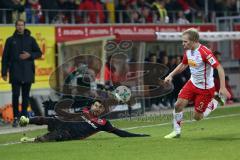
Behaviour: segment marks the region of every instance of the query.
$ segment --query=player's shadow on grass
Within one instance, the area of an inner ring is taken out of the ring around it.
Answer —
[[[99,136],[95,137],[92,137],[85,140],[92,141],[97,141],[95,140],[100,141],[107,141],[117,139],[119,139],[119,137],[106,137]]]

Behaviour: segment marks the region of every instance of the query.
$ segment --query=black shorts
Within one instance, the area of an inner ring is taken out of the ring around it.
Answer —
[[[57,141],[61,141],[72,140],[72,138],[68,131],[64,130],[53,130],[55,131],[51,131],[47,133],[42,136],[37,137],[35,140],[37,142],[46,142]]]
[[[51,118],[49,122],[48,123],[48,131],[50,131],[42,136],[37,137],[35,141],[40,142],[56,141],[60,141],[71,140],[72,138],[72,137],[69,132],[64,126],[64,122],[56,118]]]

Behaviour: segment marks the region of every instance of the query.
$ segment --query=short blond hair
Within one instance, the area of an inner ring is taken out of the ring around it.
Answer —
[[[182,35],[186,35],[186,33],[189,37],[190,42],[191,41],[198,42],[199,40],[199,33],[197,29],[193,28],[190,28],[188,29],[184,31],[183,31]]]

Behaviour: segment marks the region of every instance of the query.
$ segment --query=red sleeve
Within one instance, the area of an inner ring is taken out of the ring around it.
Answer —
[[[208,63],[210,65],[214,68],[216,68],[219,64],[218,60],[216,59],[211,50],[210,50],[204,46],[202,46],[199,51],[200,51],[200,53],[204,62]]]
[[[184,64],[188,64],[188,61],[187,56],[185,51],[183,56],[182,63]]]
[[[110,81],[110,75],[111,77],[110,71],[108,67],[108,66],[105,65],[104,76],[104,80],[106,81]]]
[[[84,10],[85,8],[85,3],[80,3],[78,7],[78,10]]]

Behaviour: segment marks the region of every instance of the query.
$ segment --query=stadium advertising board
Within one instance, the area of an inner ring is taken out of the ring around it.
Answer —
[[[35,82],[32,88],[34,89],[49,88],[49,76],[53,71],[55,67],[55,32],[54,27],[40,26],[27,26],[27,28],[31,31],[31,35],[36,39],[39,46],[43,54],[41,58],[35,61],[35,74],[36,74],[35,78]],[[15,29],[14,27],[8,27],[10,26],[6,27],[0,27],[0,60],[1,62],[2,55],[3,50],[7,38],[12,35]],[[11,87],[8,82],[3,81],[1,77],[0,80],[0,91],[10,91]],[[0,61],[0,71],[1,69],[1,63]]]
[[[160,31],[169,32],[179,32],[184,30],[190,27],[194,27],[198,29],[200,31],[216,31],[216,26],[211,24],[208,24],[204,25],[160,25],[162,26],[156,25],[117,25],[111,26],[107,25],[95,26],[87,25],[89,26],[57,26],[56,29],[56,38],[57,42],[61,42],[65,41],[81,39],[88,38],[106,36],[111,36],[117,33],[132,34],[136,33],[149,34],[153,34],[156,32],[162,32]]]

